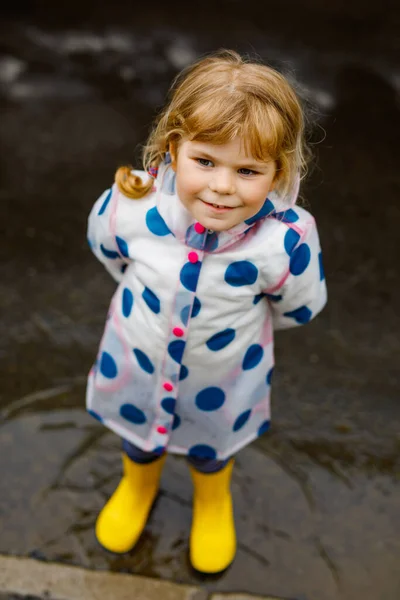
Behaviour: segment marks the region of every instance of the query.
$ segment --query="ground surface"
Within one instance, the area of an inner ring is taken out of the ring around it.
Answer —
[[[0,27],[0,194],[6,226],[1,245],[0,312],[1,391],[0,464],[2,491],[0,498],[0,552],[48,559],[92,568],[135,573],[199,585],[211,592],[240,591],[309,600],[397,600],[400,596],[399,456],[400,452],[399,355],[399,127],[396,13],[392,3],[324,2],[240,2],[199,3],[197,19],[190,19],[184,8],[153,2],[138,9],[85,2],[56,7],[48,2],[27,2],[4,9]],[[221,46],[252,52],[296,76],[313,107],[317,124],[313,136],[317,164],[303,192],[320,228],[330,304],[308,328],[280,333],[277,340],[272,432],[239,454],[232,482],[240,549],[233,567],[218,578],[199,578],[188,566],[187,548],[191,514],[191,487],[185,461],[170,456],[163,476],[162,491],[142,540],[133,553],[119,558],[106,554],[96,543],[92,528],[98,512],[121,476],[118,439],[84,413],[85,376],[94,358],[114,284],[89,253],[85,240],[86,218],[93,202],[111,182],[116,165],[137,160],[137,145],[144,141],[154,111],[161,103],[172,76],[190,59]]]

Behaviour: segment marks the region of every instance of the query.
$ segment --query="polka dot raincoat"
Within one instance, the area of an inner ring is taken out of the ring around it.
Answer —
[[[164,163],[160,166],[153,191],[141,200],[132,200],[121,194],[115,184],[100,196],[89,215],[88,238],[92,250],[119,284],[113,297],[97,358],[88,378],[87,405],[89,412],[117,434],[145,451],[170,452],[207,458],[223,459],[232,455],[269,428],[271,378],[274,366],[273,338],[274,330],[306,324],[324,307],[327,296],[319,240],[314,218],[305,209],[295,206],[298,186],[285,199],[272,192],[257,215],[227,231],[218,233],[207,230],[195,220],[179,200],[175,190],[175,174],[170,165]],[[146,179],[145,172],[136,172]]]

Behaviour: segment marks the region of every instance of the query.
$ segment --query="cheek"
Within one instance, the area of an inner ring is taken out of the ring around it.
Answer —
[[[201,182],[193,171],[183,171],[178,170],[177,173],[176,185],[178,194],[188,196],[196,194],[201,188]]]
[[[246,205],[250,208],[257,209],[261,209],[264,203],[267,198],[269,191],[269,186],[263,185],[258,185],[247,189],[247,192],[244,197],[245,197]]]
[[[257,193],[249,194],[246,198],[246,203],[245,201],[246,206],[252,209],[257,210],[261,209],[265,201],[266,197],[266,195],[265,195],[261,192],[262,193]]]

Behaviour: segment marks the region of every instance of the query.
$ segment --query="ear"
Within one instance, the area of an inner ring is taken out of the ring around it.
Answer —
[[[169,151],[171,158],[171,166],[174,171],[176,171],[177,163],[177,145],[175,141],[171,141],[169,145]]]

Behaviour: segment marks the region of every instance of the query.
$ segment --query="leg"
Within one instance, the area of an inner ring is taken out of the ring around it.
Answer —
[[[161,472],[166,456],[142,451],[123,439],[123,460],[124,474],[116,490],[100,513],[96,523],[96,536],[101,545],[108,550],[118,553],[123,553],[133,548],[145,527],[150,510],[158,491]]]
[[[187,459],[190,465],[197,471],[201,473],[208,474],[215,473],[223,469],[229,463],[230,459],[221,460],[204,458],[196,457],[188,457]]]
[[[156,452],[147,452],[132,444],[126,440],[122,439],[122,450],[130,459],[132,461],[139,464],[148,464],[153,462],[159,459],[161,455]]]
[[[193,516],[190,543],[190,557],[192,565],[196,570],[206,573],[216,573],[225,569],[233,561],[236,551],[236,539],[230,483],[234,461],[232,458],[224,461],[211,460],[198,458],[189,458],[194,490],[193,503]]]

